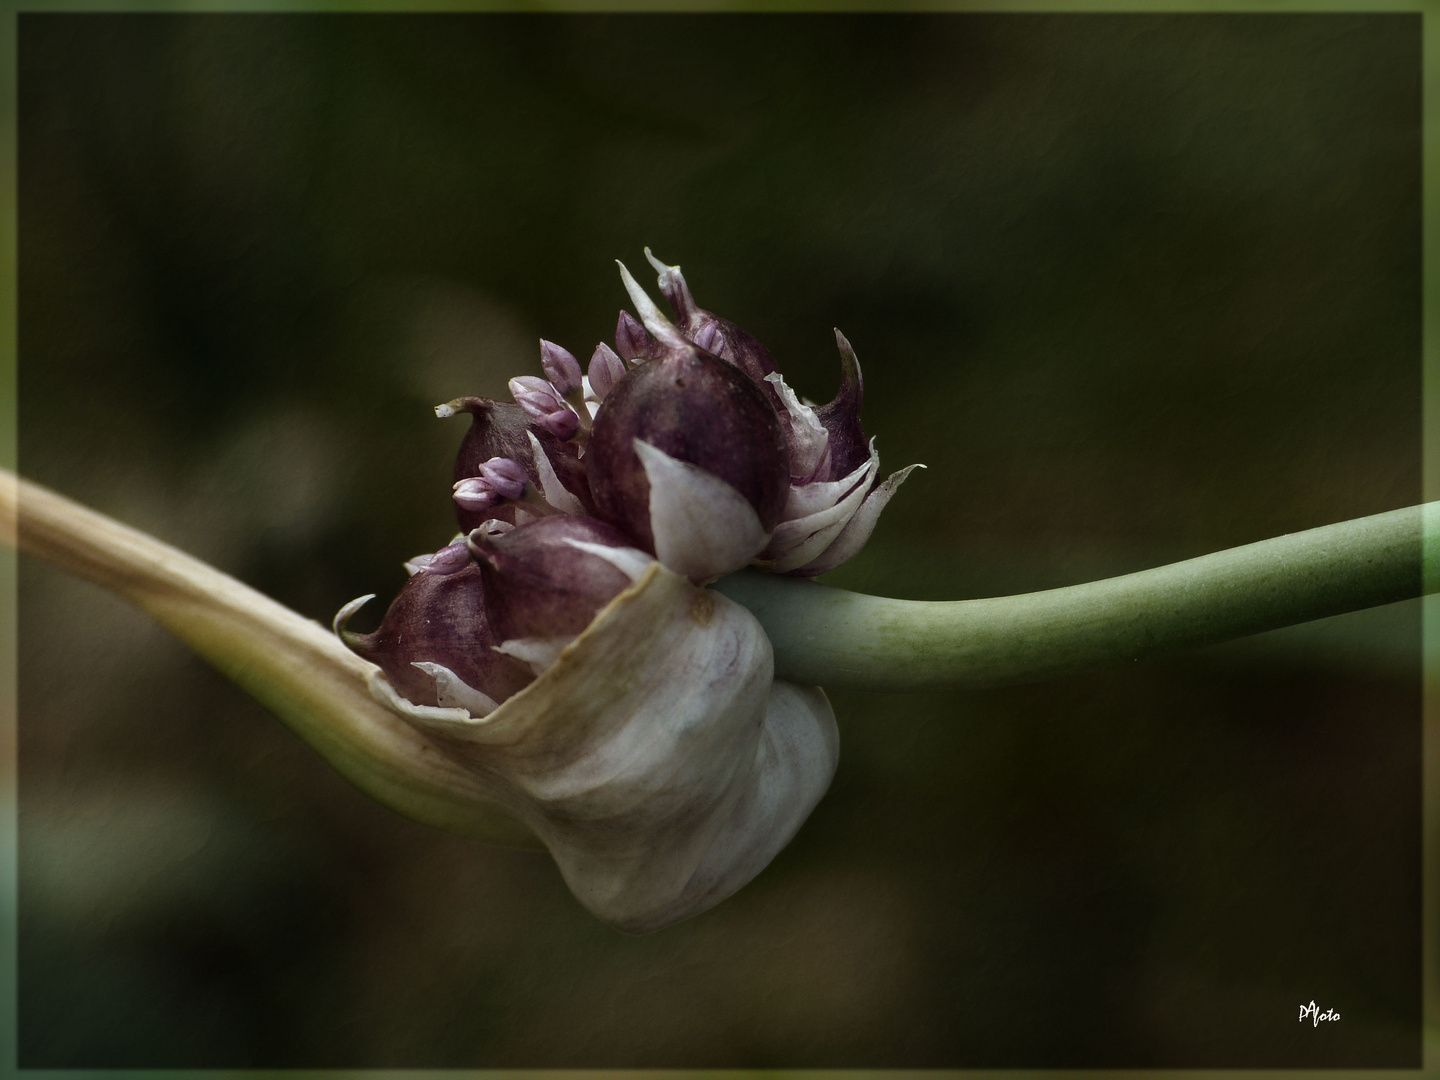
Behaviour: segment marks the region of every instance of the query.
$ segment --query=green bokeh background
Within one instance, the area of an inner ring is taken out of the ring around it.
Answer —
[[[448,475],[464,422],[434,420],[433,404],[537,370],[539,335],[587,356],[624,300],[612,259],[640,268],[642,244],[684,266],[699,301],[759,335],[800,393],[828,399],[839,376],[829,328],[842,327],[866,365],[866,423],[891,467],[922,460],[864,553],[830,581],[916,599],[982,596],[1068,584],[1415,502],[1420,498],[1420,21],[1417,15],[494,16],[22,15],[20,23],[20,468],[26,475],[175,543],[322,622],[354,595],[398,589],[403,559],[449,539]],[[42,565],[21,568],[19,1058],[27,1067],[734,1066],[1412,1066],[1420,1055],[1420,608],[1410,603],[1098,674],[1015,688],[916,695],[834,694],[843,754],[835,786],[796,840],[756,882],[712,912],[644,939],[622,937],[582,912],[545,856],[484,848],[422,829],[363,799],[244,696],[119,601]],[[1343,1019],[1317,1030],[1295,1016],[1312,999]]]

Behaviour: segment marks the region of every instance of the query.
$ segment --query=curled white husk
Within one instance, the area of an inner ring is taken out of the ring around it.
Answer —
[[[372,692],[474,775],[482,788],[544,840],[572,892],[595,915],[626,933],[653,931],[708,909],[750,881],[785,846],[825,792],[838,761],[838,732],[823,690],[774,680],[772,648],[757,620],[744,608],[654,563],[635,585],[614,599],[536,681],[480,719],[463,709],[416,706],[397,696],[377,669],[371,676]]]

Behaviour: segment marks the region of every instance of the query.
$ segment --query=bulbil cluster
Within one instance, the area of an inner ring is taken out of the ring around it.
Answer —
[[[409,561],[410,578],[373,634],[346,631],[345,622],[369,597],[345,606],[335,627],[350,647],[381,668],[393,689],[414,705],[462,709],[481,718],[543,671],[609,601],[639,579],[654,561],[699,586],[748,565],[804,578],[832,570],[862,549],[890,497],[916,465],[879,480],[879,456],[861,428],[862,377],[854,351],[837,330],[842,384],[832,403],[818,407],[802,402],[785,383],[768,351],[750,333],[696,305],[679,267],[663,265],[645,249],[675,319],[665,316],[621,263],[621,279],[640,318],[621,310],[613,347],[598,344],[584,373],[576,357],[558,344],[541,341],[541,376],[523,375],[509,381],[513,403],[466,396],[435,408],[439,417],[468,413],[472,422],[457,455],[452,496],[462,534],[442,550]]]

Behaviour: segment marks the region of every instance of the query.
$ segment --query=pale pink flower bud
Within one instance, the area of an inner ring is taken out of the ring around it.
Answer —
[[[597,399],[603,400],[610,392],[613,387],[626,373],[624,361],[604,342],[597,345],[589,364],[588,376],[592,392]]]
[[[569,351],[554,343],[541,338],[541,364],[546,377],[558,395],[563,397],[582,386],[582,373],[577,360]]]
[[[464,569],[470,562],[470,555],[463,538],[454,542],[431,555],[419,556],[410,562],[417,567],[417,572],[426,572],[434,574],[451,574]]]
[[[480,465],[480,476],[501,498],[509,500],[522,498],[528,477],[526,471],[519,463],[507,458],[495,457]]]
[[[489,511],[505,500],[488,480],[478,476],[457,481],[453,486],[452,497],[458,506],[473,513],[479,513]]]
[[[531,376],[520,376],[509,380],[509,388],[514,398],[532,421],[549,433],[562,440],[568,440],[578,431],[580,424],[579,417],[550,383],[543,379]]]
[[[543,427],[532,422],[519,405],[466,396],[437,407],[437,414],[445,417],[467,412],[473,420],[458,452],[453,475],[455,482],[479,475],[482,463],[500,456],[522,465],[528,478],[553,506],[575,513],[593,513],[585,469],[576,443],[560,440]],[[455,503],[459,528],[467,533],[494,518],[514,524],[516,508],[508,503],[489,512],[489,507],[473,512]],[[574,504],[567,503],[567,497],[577,500]]]

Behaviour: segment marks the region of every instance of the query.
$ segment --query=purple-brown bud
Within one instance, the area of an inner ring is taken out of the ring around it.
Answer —
[[[663,357],[633,369],[615,385],[596,417],[586,458],[593,497],[600,515],[632,536],[645,550],[657,551],[651,519],[651,485],[635,445],[639,440],[678,461],[692,465],[731,486],[751,505],[765,533],[773,529],[784,509],[789,481],[784,434],[775,411],[759,386],[733,366],[694,347],[670,348]]]
[[[672,346],[671,334],[677,332],[681,339],[732,364],[758,382],[776,412],[784,434],[790,485],[783,513],[759,556],[758,564],[783,573],[811,576],[833,569],[861,549],[886,503],[915,466],[899,471],[882,482],[878,476],[879,456],[865,437],[860,421],[863,385],[859,364],[851,345],[837,329],[835,335],[842,362],[841,385],[833,401],[821,408],[807,405],[785,384],[767,350],[750,333],[698,306],[679,267],[663,264],[646,248],[646,257],[658,274],[658,285],[677,316],[674,327],[653,310],[653,305],[628,275],[624,275],[627,289],[656,338]],[[673,568],[676,558],[661,555],[661,560]]]
[[[470,550],[483,567],[494,625],[504,639],[526,638],[547,639],[574,636],[585,629],[600,609],[628,586],[650,560],[632,547],[630,541],[616,529],[593,518],[555,516],[528,523],[501,535],[488,536],[478,530],[468,538]]]
[[[524,666],[493,649],[500,642],[487,615],[486,588],[481,568],[467,558],[460,569],[447,572],[422,568],[411,576],[392,603],[378,629],[367,635],[346,630],[343,623],[358,605],[348,605],[337,619],[337,630],[348,648],[380,667],[393,688],[413,704],[435,706],[461,705],[483,715],[485,707],[468,703],[466,690],[477,692],[497,704],[527,685],[532,677]],[[447,568],[457,561],[455,548],[462,545],[449,545],[430,560]]]

